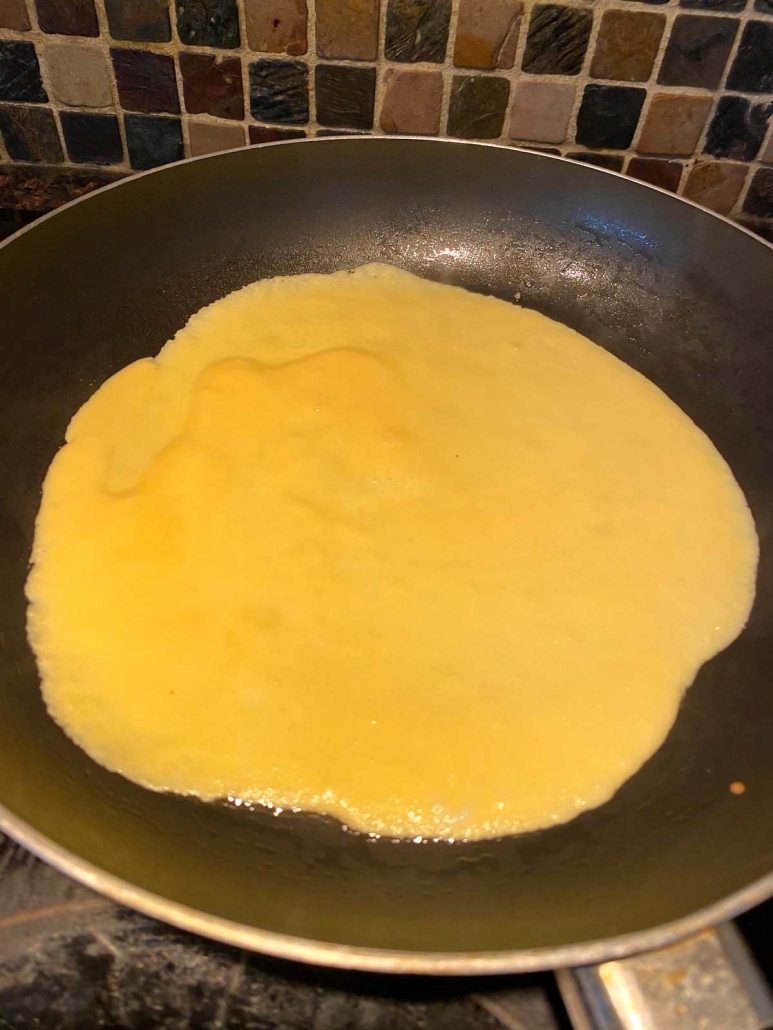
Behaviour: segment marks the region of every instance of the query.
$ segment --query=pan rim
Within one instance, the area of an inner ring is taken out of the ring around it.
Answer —
[[[596,964],[663,947],[712,925],[732,918],[773,895],[773,872],[711,904],[677,920],[614,937],[544,947],[498,951],[444,952],[392,950],[319,941],[252,927],[172,901],[103,870],[56,843],[0,804],[0,829],[29,851],[85,886],[117,902],[186,931],[285,960],[335,968],[376,973],[427,975],[485,975],[533,972],[569,966]],[[401,136],[341,136],[283,140],[240,148],[271,147],[302,144],[366,144],[388,145],[403,141],[493,148],[530,154],[541,159],[577,164],[573,159],[519,147],[441,137]],[[128,175],[54,209],[0,242],[0,250],[33,228],[70,207],[136,179],[185,164],[235,153],[231,150],[204,155]],[[630,178],[612,170],[585,164],[591,172],[621,177],[635,187],[651,190],[712,216],[773,251],[773,244],[727,217],[655,185]]]

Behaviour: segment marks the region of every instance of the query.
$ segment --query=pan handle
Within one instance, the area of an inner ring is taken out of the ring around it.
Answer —
[[[561,970],[556,973],[559,988],[574,1030],[743,1030],[769,1030],[773,1025],[773,997],[736,926],[727,923],[660,950],[591,966]]]

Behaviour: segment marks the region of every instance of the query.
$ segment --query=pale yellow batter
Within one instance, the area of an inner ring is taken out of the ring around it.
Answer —
[[[156,358],[139,361],[113,376],[77,413],[45,482],[29,583],[29,628],[50,713],[94,759],[149,788],[331,813],[353,828],[390,836],[477,838],[546,827],[606,801],[662,743],[698,667],[738,636],[753,599],[757,543],[751,514],[726,464],[703,433],[649,381],[571,329],[529,310],[424,280],[385,265],[369,265],[352,272],[278,279],[250,285],[196,314]]]

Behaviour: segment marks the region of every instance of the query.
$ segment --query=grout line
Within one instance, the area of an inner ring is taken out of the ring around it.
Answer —
[[[376,60],[376,90],[374,99],[373,132],[381,133],[381,117],[386,90],[386,73],[389,65],[384,56],[385,44],[387,10],[388,0],[380,0],[378,8]]]

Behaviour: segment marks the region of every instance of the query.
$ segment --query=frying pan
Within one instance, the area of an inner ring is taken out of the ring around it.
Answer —
[[[287,958],[369,970],[444,973],[510,972],[594,962],[662,945],[750,906],[773,892],[773,633],[773,249],[734,225],[657,189],[563,159],[483,145],[402,138],[339,138],[277,144],[199,159],[128,179],[45,217],[0,248],[0,482],[0,827],[76,879],[122,902],[192,931]],[[145,790],[91,762],[46,715],[26,637],[24,587],[42,480],[72,414],[105,378],[140,356],[155,354],[195,310],[258,278],[313,271],[326,272],[374,260],[392,262],[427,277],[522,303],[570,325],[648,376],[705,430],[730,464],[752,507],[762,545],[757,597],[748,626],[736,642],[701,669],[666,743],[609,803],[559,827],[495,841],[421,844],[373,840],[347,832],[332,819],[306,814],[253,812]],[[747,786],[742,796],[728,790],[734,780]]]

